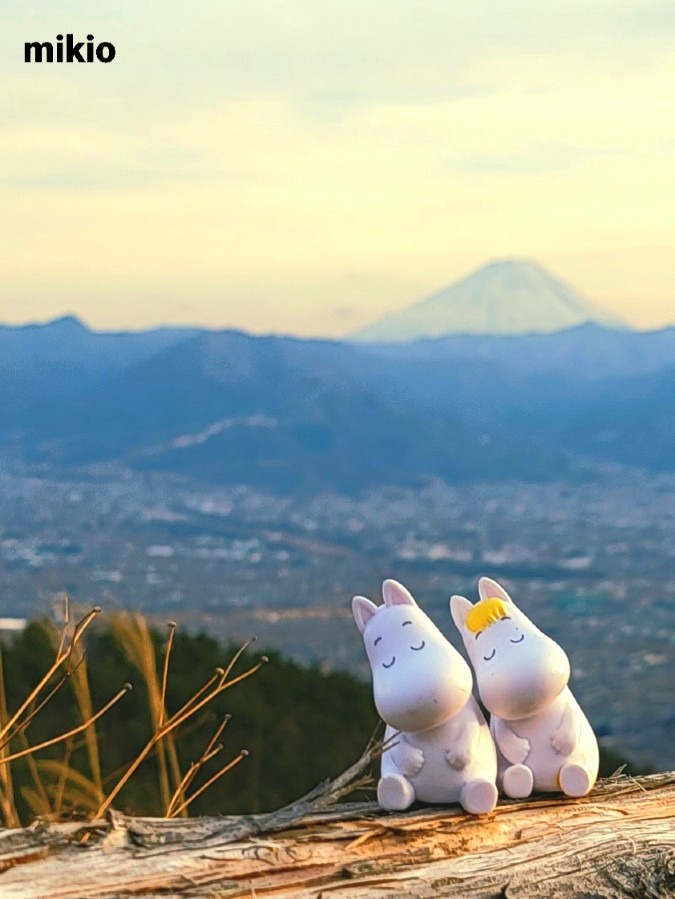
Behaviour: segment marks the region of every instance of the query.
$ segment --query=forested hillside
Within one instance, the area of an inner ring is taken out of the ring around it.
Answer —
[[[301,667],[269,653],[269,662],[244,680],[223,692],[174,732],[181,774],[199,759],[225,715],[232,715],[219,739],[224,749],[200,771],[191,793],[244,749],[249,755],[205,791],[190,807],[190,814],[255,812],[275,808],[303,794],[324,779],[337,775],[359,756],[378,724],[368,687],[346,674],[327,674]],[[147,681],[147,658],[141,654],[145,625],[141,618],[113,617],[87,632],[85,661],[93,711],[101,707],[128,681],[134,688],[95,723],[104,796],[111,791],[131,762],[138,757],[152,732],[153,683]],[[12,786],[21,822],[59,807],[64,811],[93,812],[98,805],[90,744],[86,733],[11,763]],[[227,668],[237,648],[221,646],[208,636],[177,633],[173,643],[166,692],[167,718],[177,711],[211,679],[216,668]],[[2,650],[6,703],[10,716],[53,662],[55,649],[54,628],[38,620]],[[68,679],[37,713],[23,734],[12,739],[13,754],[29,744],[35,746],[82,723],[82,688],[70,663],[66,663],[42,693],[45,697],[69,670]],[[162,815],[166,812],[159,785],[161,774],[157,750],[151,753],[115,799],[114,807],[135,814]],[[251,669],[262,656],[244,652],[232,670],[230,679]],[[161,679],[165,637],[151,631],[157,675]]]

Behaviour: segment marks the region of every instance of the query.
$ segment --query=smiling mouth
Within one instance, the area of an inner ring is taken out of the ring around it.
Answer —
[[[390,663],[382,663],[382,666],[387,669],[391,667],[392,667],[395,662],[395,656],[394,656],[391,661]]]
[[[524,634],[520,634],[522,635],[517,639],[510,639],[510,642],[515,643],[519,643],[523,641],[524,639]]]
[[[415,651],[419,651],[423,649],[426,645],[424,640],[423,640],[420,646],[410,646],[411,650]]]

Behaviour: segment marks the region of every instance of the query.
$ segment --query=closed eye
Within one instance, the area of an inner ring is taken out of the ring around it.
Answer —
[[[516,639],[510,639],[510,642],[515,643],[519,643],[523,641],[524,639],[524,634],[520,634],[522,635],[518,638]]]
[[[496,648],[494,648],[492,652],[489,656],[485,656],[483,657],[485,661],[489,661],[490,660],[495,656],[496,652]]]
[[[425,641],[423,640],[420,646],[412,646],[409,648],[414,651],[418,651],[422,650],[425,646]]]
[[[383,667],[387,669],[391,667],[392,667],[395,662],[395,655],[392,659],[390,663],[382,663]]]

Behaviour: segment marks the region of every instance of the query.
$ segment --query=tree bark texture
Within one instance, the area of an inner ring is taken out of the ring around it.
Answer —
[[[675,896],[675,772],[636,778],[620,776],[600,781],[589,796],[574,801],[557,795],[539,796],[526,801],[501,801],[493,814],[476,819],[455,806],[417,808],[404,813],[385,813],[372,803],[328,804],[341,791],[322,788],[283,810],[264,815],[176,820],[133,818],[114,813],[95,822],[37,823],[26,829],[0,831],[0,899],[109,899],[122,896],[203,897],[262,899],[425,899],[429,897],[462,897],[524,899],[531,897],[602,899],[667,899]]]

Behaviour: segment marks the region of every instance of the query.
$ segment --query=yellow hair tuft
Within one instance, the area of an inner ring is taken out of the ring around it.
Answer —
[[[482,630],[505,617],[508,617],[508,608],[504,600],[496,597],[492,597],[483,599],[473,606],[466,616],[465,623],[467,629],[473,633],[477,633]]]

